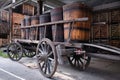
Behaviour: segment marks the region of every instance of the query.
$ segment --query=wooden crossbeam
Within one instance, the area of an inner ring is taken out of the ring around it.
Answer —
[[[14,3],[12,3],[4,7],[0,8],[0,12],[1,11],[5,9],[8,9],[9,8],[18,6],[28,1],[31,1],[29,0],[20,0]]]

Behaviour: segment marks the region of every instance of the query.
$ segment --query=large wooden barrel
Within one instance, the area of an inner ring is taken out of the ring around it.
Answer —
[[[54,41],[59,42],[63,42],[64,40],[64,29],[63,24],[58,24],[56,28],[54,24],[52,27],[53,42]],[[59,8],[56,8],[52,10],[51,11],[51,21],[54,21],[52,22],[57,21],[63,20],[63,8],[61,7],[57,7]]]
[[[37,40],[37,33],[36,35],[37,31],[37,28],[30,28],[29,39],[33,40]],[[31,25],[34,25],[39,24],[39,17],[37,16],[31,16]]]
[[[73,26],[73,30],[71,32],[70,41],[73,42],[88,42],[89,40],[90,35],[89,37],[90,33],[90,18],[91,14],[90,16],[90,11],[87,6],[78,2],[79,3],[74,3],[63,6],[63,16],[64,20],[70,20],[78,18],[88,17],[89,19],[89,21],[85,22],[76,22]],[[68,24],[64,24],[64,37],[65,41],[68,40],[69,36],[68,37],[70,25]]]
[[[45,31],[45,26],[42,26],[39,28],[39,40],[43,39],[45,37],[45,38],[48,38],[52,40],[52,29],[51,26],[46,26],[46,31]],[[42,23],[46,23],[51,21],[50,13],[46,13],[41,15],[41,14],[39,18],[40,18],[40,22],[39,23],[42,24]],[[46,32],[46,33],[45,33]],[[45,35],[45,36],[44,36]]]
[[[37,16],[31,16],[31,25],[34,25],[39,24],[39,17]]]

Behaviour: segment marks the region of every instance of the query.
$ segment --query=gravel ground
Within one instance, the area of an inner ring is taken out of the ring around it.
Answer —
[[[88,68],[84,71],[79,71],[79,70],[72,67],[69,64],[65,65],[58,65],[57,71],[56,72],[54,76],[53,77],[54,80],[119,80],[120,78],[120,63],[118,62],[107,60],[93,58],[91,61],[91,63]],[[36,69],[37,71],[38,67],[36,63],[36,57],[32,58],[24,58],[19,61],[19,63],[20,63],[32,69]]]
[[[120,80],[120,62],[118,61],[107,60],[95,58],[92,58],[91,63],[88,68],[84,71],[79,71],[79,70],[72,67],[69,64],[65,65],[67,64],[62,65],[58,65],[58,66],[57,70],[52,79],[53,80]],[[38,75],[40,73],[38,69],[36,58],[37,57],[30,58],[24,57],[18,62],[16,63],[18,63],[25,66],[26,67],[32,70],[38,71],[37,72]],[[40,79],[46,80],[42,75],[42,78]],[[6,48],[1,48],[0,50],[4,50]]]

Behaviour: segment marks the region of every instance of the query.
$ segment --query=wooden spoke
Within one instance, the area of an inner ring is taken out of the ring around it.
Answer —
[[[45,69],[44,73],[47,74],[46,71],[47,73],[47,63],[45,63]]]
[[[42,51],[45,51],[44,48],[43,44],[40,44],[40,47]]]
[[[47,54],[48,57],[52,55],[53,54],[52,50],[49,54],[48,52],[48,56]]]
[[[37,53],[32,51],[26,50],[24,52],[25,56],[26,56],[30,58],[34,57],[36,54]]]
[[[48,65],[47,63],[48,67],[48,72],[51,73],[50,67],[50,63],[51,64],[49,60],[48,61]]]
[[[84,59],[84,55],[79,55],[73,54],[75,55],[70,55],[72,56],[68,57],[69,62],[71,65],[71,66],[81,69],[79,70],[83,70],[87,68],[90,62],[91,57],[90,59],[90,57],[86,55]]]
[[[42,66],[41,64],[41,68],[42,70],[45,66],[45,62],[43,62]]]

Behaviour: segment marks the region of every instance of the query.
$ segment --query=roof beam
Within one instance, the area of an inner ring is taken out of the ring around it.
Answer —
[[[4,4],[0,7],[3,7],[11,3],[11,0],[5,0]]]
[[[20,0],[14,3],[12,3],[4,7],[0,8],[0,11],[6,9],[13,7],[19,6],[20,5],[28,1],[31,1],[29,0]]]
[[[65,3],[62,2],[57,0],[46,0],[45,3],[46,4],[52,6],[52,7],[56,7],[63,6]]]
[[[95,11],[107,9],[118,8],[120,7],[120,1],[116,2],[105,4],[94,7],[93,10]]]

